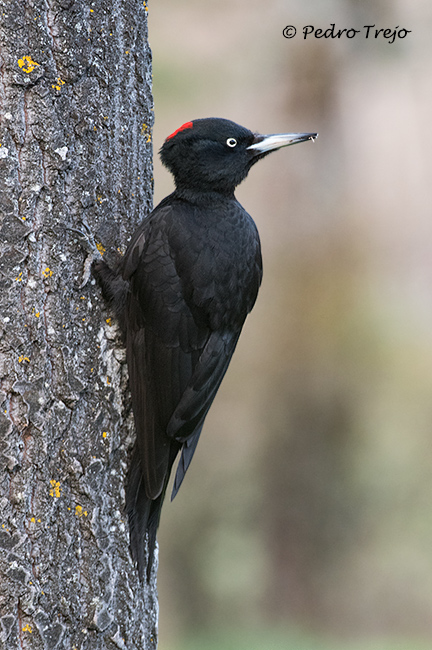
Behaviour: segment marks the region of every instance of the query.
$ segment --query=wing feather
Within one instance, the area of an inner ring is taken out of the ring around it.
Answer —
[[[134,239],[125,257],[123,276],[130,274],[130,291],[127,303],[127,327],[126,342],[129,377],[138,446],[146,495],[155,500],[164,490],[173,460],[172,448],[180,449],[182,445],[167,436],[166,431],[168,424],[190,381],[210,333],[207,328],[197,325],[183,295],[183,288],[176,268],[174,256],[168,241],[169,228],[165,222],[171,210],[166,208],[160,212],[156,225],[150,221]]]

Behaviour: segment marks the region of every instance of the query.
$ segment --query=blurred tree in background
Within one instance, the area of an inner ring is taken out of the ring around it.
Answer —
[[[229,644],[211,646],[209,629],[238,627],[253,648],[247,630],[273,630],[282,624],[347,637],[391,636],[393,649],[397,638],[432,637],[432,443],[432,242],[430,133],[427,127],[432,108],[431,49],[432,6],[425,0],[400,3],[339,0],[305,4],[297,0],[245,1],[210,3],[168,1],[150,6],[149,25],[154,58],[155,146],[184,121],[212,115],[230,118],[260,132],[319,131],[317,143],[278,152],[253,170],[237,196],[256,220],[263,242],[264,280],[256,308],[248,320],[233,361],[208,418],[194,463],[175,503],[164,511],[160,533],[161,638],[164,649],[184,647],[173,639],[186,635],[191,649],[197,628],[208,630],[195,646],[227,649]],[[411,34],[390,44],[382,38],[303,39],[301,28],[309,24],[326,30],[333,22],[337,28],[406,28]],[[171,178],[155,163],[156,202],[171,190]],[[285,39],[281,33],[286,24],[298,27],[295,39]],[[297,638],[291,647],[316,647]]]

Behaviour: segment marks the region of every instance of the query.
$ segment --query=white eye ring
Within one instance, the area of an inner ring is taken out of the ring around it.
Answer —
[[[227,145],[232,148],[236,146],[237,145],[237,141],[236,139],[231,137],[232,138],[228,138],[226,142]]]

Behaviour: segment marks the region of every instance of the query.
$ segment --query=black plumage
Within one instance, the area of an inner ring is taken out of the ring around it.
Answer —
[[[234,188],[246,177],[251,166],[272,150],[316,137],[316,134],[258,135],[228,120],[209,118],[187,123],[167,138],[160,152],[162,161],[174,175],[176,189],[147,216],[133,236],[126,253],[114,272],[102,261],[95,263],[94,272],[106,298],[113,306],[125,338],[130,386],[136,431],[136,440],[129,471],[126,499],[126,508],[129,519],[132,556],[142,578],[145,567],[145,533],[148,532],[147,574],[149,578],[162,505],[174,460],[179,456],[171,498],[176,495],[191,461],[207,414],[229,364],[246,317],[255,303],[262,276],[262,266],[259,236],[253,220],[234,197]]]

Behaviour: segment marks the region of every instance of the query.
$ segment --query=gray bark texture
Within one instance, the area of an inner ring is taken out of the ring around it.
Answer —
[[[108,259],[118,247],[122,253],[133,230],[152,206],[152,125],[151,56],[147,40],[147,6],[143,0],[0,0],[0,383],[0,647],[9,650],[155,649],[157,609],[155,575],[150,585],[140,584],[130,558],[128,528],[124,510],[125,474],[134,433],[123,350],[114,324],[105,310],[99,290],[89,274],[91,258],[80,233],[92,232],[99,249]]]

